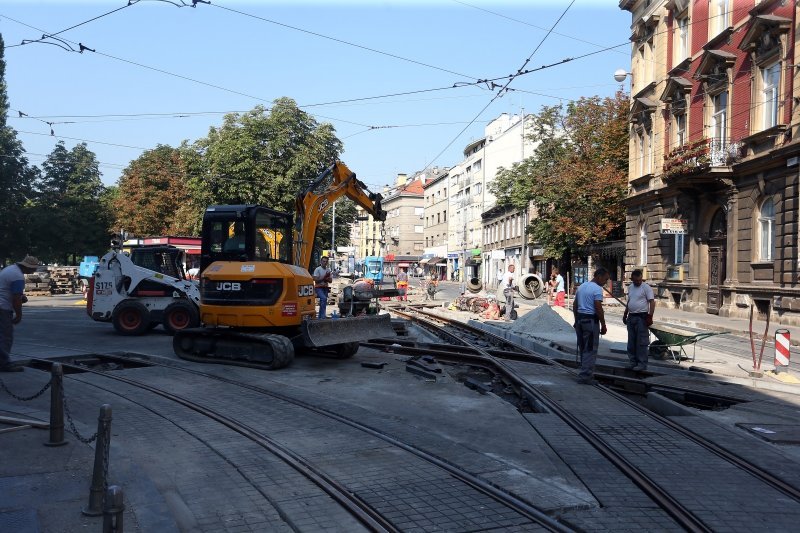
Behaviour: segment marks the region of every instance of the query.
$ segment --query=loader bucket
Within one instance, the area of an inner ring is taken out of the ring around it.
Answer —
[[[391,323],[390,315],[384,314],[382,315],[372,315],[334,319],[317,319],[305,320],[301,326],[303,338],[307,347],[321,347],[354,342],[360,342],[378,338],[392,337],[396,335]]]

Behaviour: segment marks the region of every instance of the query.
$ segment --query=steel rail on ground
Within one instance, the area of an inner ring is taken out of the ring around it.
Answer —
[[[262,433],[239,421],[185,398],[141,382],[109,373],[86,368],[79,365],[61,362],[62,366],[102,376],[134,386],[170,400],[214,420],[266,449],[318,486],[353,515],[359,521],[371,531],[399,533],[399,529],[358,496],[301,457]],[[53,362],[47,359],[31,358],[31,360],[49,364]]]
[[[630,399],[606,387],[600,386],[600,390],[662,424],[677,432],[734,465],[745,471],[796,501],[800,502],[800,489],[792,485],[736,454],[726,449],[685,427],[667,418],[653,412]],[[535,360],[530,362],[542,362],[543,360],[570,373],[574,373],[571,369],[554,360],[545,358],[531,350],[494,334],[449,318],[420,309],[414,309],[415,313],[424,315],[429,318],[473,334],[485,333],[488,340],[492,343],[504,344],[514,348],[516,352],[529,354]],[[498,368],[504,373],[509,372],[513,374],[514,370],[502,363],[503,356],[498,354],[492,354],[485,350],[487,356],[496,363]],[[431,328],[439,328],[435,323],[410,313],[394,310],[392,311],[418,322],[427,322]],[[446,337],[464,342],[462,337],[446,331]],[[545,405],[555,404],[557,408],[562,409],[555,402],[549,401]],[[535,390],[537,395],[545,397],[544,393]],[[519,361],[518,357],[511,358]]]
[[[593,431],[565,409],[552,400],[545,394],[525,383],[523,388],[526,393],[534,397],[553,413],[557,415],[651,498],[682,527],[689,531],[702,531],[709,532],[713,530],[690,511],[629,461],[620,453],[607,444]],[[523,379],[516,376],[516,372],[500,359],[473,345],[477,349],[482,352],[481,356],[489,362],[493,363],[500,372],[506,377],[515,377],[515,381],[524,383]],[[425,324],[426,328],[433,331],[440,327],[431,320],[410,313],[394,311],[395,313],[411,318],[414,322]],[[456,322],[436,315],[436,320],[445,323],[450,326],[461,327]],[[451,333],[445,331],[445,336],[449,338],[458,337]]]
[[[564,533],[575,531],[575,529],[519,498],[437,456],[365,424],[326,409],[281,393],[275,392],[256,385],[174,364],[147,355],[129,356],[119,354],[107,355],[103,357],[138,363],[145,361],[149,364],[196,375],[260,393],[300,407],[353,427],[410,453],[446,471],[455,478],[551,531]],[[367,504],[336,482],[306,463],[302,458],[249,427],[242,425],[244,432],[222,420],[229,418],[170,393],[131,379],[62,362],[65,367],[69,367],[115,379],[144,389],[174,401],[220,422],[265,447],[258,439],[264,438],[268,444],[275,446],[285,454],[275,454],[315,482],[318,476],[336,491],[343,491],[344,502],[320,485],[327,492],[349,510],[366,526],[375,531],[399,531]],[[351,497],[356,499],[354,509],[349,501]],[[31,359],[48,363],[53,363],[47,359]],[[309,469],[314,478],[307,475],[305,469]],[[292,464],[299,459],[300,468]]]

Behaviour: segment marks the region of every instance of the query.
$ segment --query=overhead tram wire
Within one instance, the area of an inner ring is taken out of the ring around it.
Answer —
[[[395,59],[458,76],[464,78],[475,80],[480,78],[427,63],[380,50],[316,32],[284,23],[228,7],[223,6],[216,4],[208,4],[213,7],[265,22],[271,24],[328,40]]]
[[[550,68],[617,48],[630,45],[629,41],[622,43],[574,57],[569,57],[557,62],[507,76],[500,76],[493,78],[479,79],[473,82],[460,82],[449,86],[436,88],[394,93],[383,95],[342,100],[315,104],[306,104],[298,107],[302,108],[361,101],[452,89],[471,86],[479,86],[486,85],[490,89],[495,89],[495,82],[505,80]],[[162,69],[97,51],[96,49],[89,49],[78,43],[64,39],[64,41],[80,46],[84,49],[111,59],[170,76],[259,101],[272,103],[267,99],[186,76]],[[41,29],[0,13],[1,17],[44,33],[47,33]],[[351,124],[363,127],[369,126],[322,115],[314,115],[319,117]],[[28,44],[35,42],[31,40]]]
[[[534,24],[494,11],[466,2],[459,0],[451,0],[452,2],[480,11],[505,19],[544,31],[549,31],[553,34],[600,48],[605,46],[584,39],[555,31],[551,31],[544,27]],[[619,51],[620,54],[626,54],[625,52]]]
[[[139,2],[141,0],[129,0],[127,4],[84,21],[54,33],[44,33],[40,39],[25,42],[25,41],[19,44],[6,46],[6,48],[21,46],[35,42],[43,42],[44,39],[53,37],[89,23],[132,6]],[[27,26],[35,29],[32,26]]]
[[[523,70],[548,37],[552,31],[567,13],[576,0],[572,0],[553,24],[550,29],[540,41],[534,50],[524,62],[516,74],[509,76],[507,82],[464,128],[427,164],[422,168],[428,168],[435,163],[442,154],[454,144],[459,137],[483,114],[494,101],[505,93],[506,89],[512,81],[521,75],[525,72],[532,72]],[[543,66],[535,70],[540,70],[546,67]],[[600,52],[597,51],[591,54]]]

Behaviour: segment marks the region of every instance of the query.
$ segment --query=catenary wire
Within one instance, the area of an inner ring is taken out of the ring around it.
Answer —
[[[515,75],[510,76],[505,84],[479,112],[433,159],[426,164],[423,168],[428,168],[432,166],[444,152],[452,146],[456,141],[488,108],[495,100],[501,96],[513,80],[524,72],[524,69],[545,41],[550,34],[548,31],[543,37],[532,53],[526,59]],[[552,31],[568,11],[573,4],[575,0],[571,0],[570,4],[566,8],[551,27]]]

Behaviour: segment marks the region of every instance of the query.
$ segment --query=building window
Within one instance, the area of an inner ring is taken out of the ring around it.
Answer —
[[[675,24],[673,45],[674,51],[674,63],[678,64],[689,57],[689,19],[687,15],[676,17]]]
[[[684,263],[685,239],[684,240],[685,234],[674,234],[674,250],[673,265],[680,265]]]
[[[647,229],[645,224],[641,224],[639,227],[639,266],[646,266],[648,258],[647,255],[648,242]]]
[[[711,124],[712,134],[715,141],[722,145],[724,145],[726,139],[727,121],[727,110],[728,92],[724,91],[712,97],[712,111]]]
[[[730,0],[711,0],[709,27],[709,38],[716,36],[728,27],[729,27],[730,9]]]
[[[674,142],[676,147],[683,146],[686,142],[686,116],[685,112],[674,114]]]
[[[773,199],[765,199],[761,206],[758,219],[759,227],[760,253],[758,258],[762,261],[773,261],[775,254],[775,211]]]
[[[778,121],[779,88],[780,82],[780,63],[776,63],[770,66],[760,69],[761,80],[762,88],[761,92],[762,118],[762,129],[767,129],[777,125]]]

